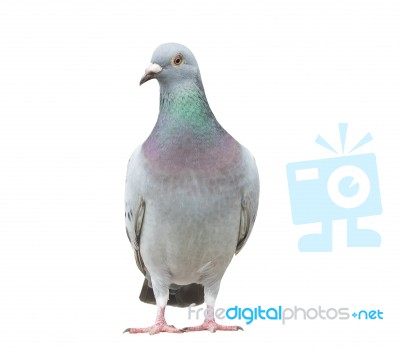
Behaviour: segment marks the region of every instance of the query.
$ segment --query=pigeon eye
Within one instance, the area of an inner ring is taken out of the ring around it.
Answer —
[[[172,64],[175,66],[179,66],[183,64],[184,60],[182,55],[181,54],[177,54],[172,60]]]

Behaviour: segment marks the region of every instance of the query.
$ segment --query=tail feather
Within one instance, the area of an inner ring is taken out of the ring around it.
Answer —
[[[174,286],[174,289],[169,289],[169,299],[167,305],[178,307],[187,307],[193,304],[199,305],[204,303],[204,288],[201,284],[192,283],[192,284],[181,286]],[[142,302],[152,304],[156,304],[156,302],[153,290],[148,284],[147,278],[146,280],[145,278],[139,298]]]

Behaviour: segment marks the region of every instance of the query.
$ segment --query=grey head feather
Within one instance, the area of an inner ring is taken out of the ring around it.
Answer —
[[[187,84],[195,84],[202,90],[204,90],[198,64],[194,55],[186,46],[176,43],[165,43],[157,47],[152,56],[151,63],[158,65],[163,69],[152,77],[151,78],[157,79],[162,90],[172,90],[177,85],[181,86]],[[174,65],[174,58],[179,55],[182,57],[182,64]]]

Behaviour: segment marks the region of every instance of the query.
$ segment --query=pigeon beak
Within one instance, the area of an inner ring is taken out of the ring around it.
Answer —
[[[159,65],[155,63],[152,63],[146,68],[145,73],[141,79],[140,81],[140,85],[141,85],[149,80],[150,80],[156,77],[157,74],[162,71],[162,67]]]

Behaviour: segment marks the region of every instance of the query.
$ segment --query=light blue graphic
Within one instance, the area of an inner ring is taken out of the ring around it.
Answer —
[[[322,222],[322,233],[307,234],[299,239],[299,250],[305,252],[325,252],[332,251],[332,220],[347,219],[347,247],[380,247],[381,237],[377,232],[367,229],[357,229],[357,218],[381,214],[382,209],[376,160],[375,155],[371,153],[358,155],[343,155],[331,158],[292,163],[287,164],[287,173],[293,223],[297,225]],[[342,155],[345,151],[348,123],[341,123],[339,127]],[[316,143],[333,152],[339,154],[322,136],[318,135]],[[373,139],[369,132],[349,151],[352,152]]]

